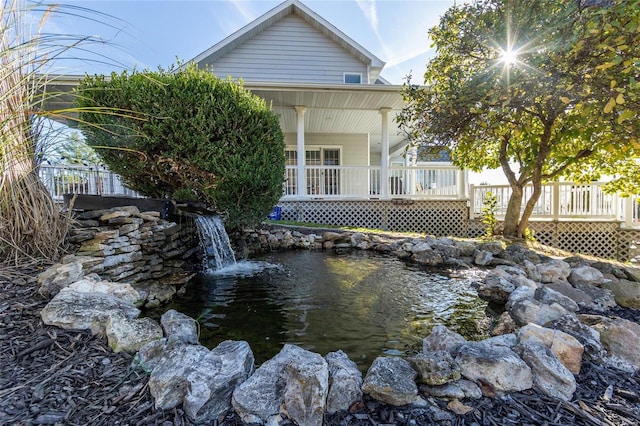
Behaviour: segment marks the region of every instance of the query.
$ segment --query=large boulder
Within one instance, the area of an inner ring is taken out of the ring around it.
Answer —
[[[537,271],[540,275],[540,282],[545,283],[561,282],[565,282],[571,273],[571,266],[567,263],[561,260],[553,259],[545,263],[541,263],[536,266]]]
[[[321,424],[326,410],[326,403],[329,386],[329,374],[327,362],[319,354],[308,351],[301,351],[295,362],[286,364],[286,382],[284,394],[284,407],[289,416],[298,426],[312,426]]]
[[[600,341],[600,336],[599,332],[578,320],[577,315],[570,314],[561,317],[545,325],[549,328],[559,330],[572,336],[578,340],[583,346],[584,350],[583,357],[587,360],[597,364],[604,363],[605,351]]]
[[[556,357],[552,351],[543,344],[531,340],[520,343],[516,348],[516,350],[531,369],[533,374],[533,382],[536,388],[549,396],[567,401],[571,400],[576,388],[576,382],[573,375]]]
[[[574,285],[582,284],[599,285],[604,282],[604,276],[601,271],[597,269],[587,265],[582,265],[572,269],[568,279],[569,282]]]
[[[561,331],[543,327],[535,324],[529,324],[519,329],[517,335],[519,344],[521,345],[527,342],[533,342],[541,345],[551,350],[557,359],[573,374],[579,374],[580,372],[584,347],[577,339],[570,335]]]
[[[44,298],[50,298],[56,295],[62,289],[79,280],[84,277],[84,271],[80,262],[73,262],[66,264],[57,264],[52,266],[38,275],[37,280],[40,285],[39,292]]]
[[[391,405],[398,406],[413,404],[424,404],[424,401],[418,395],[418,389],[415,381],[417,374],[408,361],[401,358],[393,357],[378,357],[374,361],[366,374],[362,388],[364,393],[378,400]]]
[[[88,293],[101,293],[108,294],[127,302],[138,305],[141,300],[140,294],[128,283],[120,283],[108,281],[99,281],[89,278],[84,278],[70,284],[67,288],[74,291]]]
[[[340,411],[347,410],[355,403],[362,399],[362,388],[363,381],[362,374],[355,363],[342,351],[328,353],[325,357],[328,367],[330,380],[330,384],[327,399],[327,413],[331,414]]]
[[[600,340],[610,358],[610,363],[620,368],[624,368],[628,370],[635,370],[640,369],[640,335],[640,325],[634,322],[620,318],[608,318],[603,316],[587,315],[580,315],[579,319],[589,325],[600,333]]]
[[[509,312],[516,323],[522,326],[531,323],[542,325],[559,318],[569,313],[570,312],[557,303],[548,304],[538,300],[526,299],[517,302],[512,306]]]
[[[437,266],[443,263],[444,261],[440,253],[434,250],[430,249],[426,249],[417,253],[415,253],[411,256],[411,260],[422,265],[431,266]]]
[[[640,283],[622,279],[623,280],[609,282],[602,285],[603,288],[612,292],[617,304],[623,307],[636,309],[640,309]]]
[[[322,414],[325,410],[326,397],[328,390],[328,367],[326,362],[320,355],[312,353],[294,345],[285,344],[282,350],[273,358],[262,364],[249,379],[236,388],[233,394],[232,401],[233,406],[237,413],[245,423],[265,423],[277,421],[281,408],[290,415],[291,419],[300,424],[321,424]],[[306,368],[303,364],[310,364]]]
[[[224,341],[211,351],[201,345],[175,345],[164,353],[151,372],[149,380],[149,389],[155,400],[156,409],[168,410],[182,404],[186,414],[197,423],[216,421],[219,416],[231,408],[231,396],[236,386],[246,380],[253,370],[254,364],[253,354],[247,342],[241,341]]]
[[[494,346],[478,342],[470,342],[461,346],[455,359],[459,366],[462,376],[477,383],[490,387],[491,391],[500,393],[526,390],[533,386],[531,368],[512,350],[503,346]]]
[[[57,326],[66,329],[89,329],[93,334],[104,333],[107,320],[112,316],[119,314],[128,319],[138,318],[140,311],[131,303],[109,294],[94,292],[80,292],[63,288],[42,310],[41,317],[45,324]]]

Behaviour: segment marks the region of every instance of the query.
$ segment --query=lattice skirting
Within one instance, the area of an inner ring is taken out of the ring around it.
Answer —
[[[282,208],[282,219],[301,222],[380,229],[392,231],[415,232],[431,235],[476,238],[484,235],[485,229],[480,220],[469,220],[466,201],[390,200],[346,201],[311,200],[307,201],[284,201],[279,204]],[[640,261],[640,230],[630,229],[620,229],[618,222],[539,222],[532,221],[529,226],[538,242],[567,251],[623,261]]]
[[[466,219],[468,215],[468,209],[465,201],[394,200],[386,201],[375,200],[365,201],[327,201],[311,200],[309,201],[286,201],[279,204],[282,208],[282,219],[287,220],[345,226],[362,227],[392,231],[419,232],[439,236],[466,236]]]

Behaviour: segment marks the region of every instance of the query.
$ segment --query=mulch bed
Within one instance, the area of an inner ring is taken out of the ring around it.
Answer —
[[[180,408],[167,411],[155,410],[144,373],[131,367],[132,355],[111,353],[103,336],[92,336],[86,331],[69,331],[44,325],[38,314],[47,302],[38,294],[34,277],[38,270],[22,270],[22,277],[8,277],[0,272],[0,425],[192,425]],[[640,376],[585,363],[578,378],[578,388],[571,403],[547,397],[533,390],[505,396],[463,402],[474,410],[464,415],[456,415],[446,409],[446,402],[430,400],[438,405],[429,408],[407,407],[391,407],[368,399],[352,408],[350,412],[333,415],[326,419],[326,425],[380,426],[385,425],[609,425],[619,426],[640,424]],[[223,425],[243,425],[237,416],[229,414],[217,424]],[[620,310],[615,313],[640,323],[638,311]]]

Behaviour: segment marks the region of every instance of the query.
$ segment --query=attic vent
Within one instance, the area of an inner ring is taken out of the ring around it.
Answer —
[[[344,83],[347,84],[361,84],[362,82],[362,75],[359,73],[345,73],[344,76]]]

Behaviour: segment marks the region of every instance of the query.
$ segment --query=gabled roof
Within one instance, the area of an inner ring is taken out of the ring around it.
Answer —
[[[290,14],[295,14],[300,17],[323,34],[337,43],[358,59],[369,66],[372,82],[376,81],[385,63],[377,57],[306,6],[298,0],[287,0],[252,22],[234,33],[192,59],[192,62],[199,63],[206,59],[210,63],[225,55],[241,44],[250,39]]]

